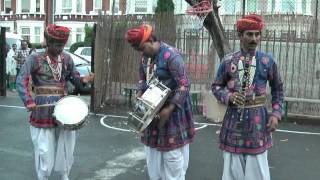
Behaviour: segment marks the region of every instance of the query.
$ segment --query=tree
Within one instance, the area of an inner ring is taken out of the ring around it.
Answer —
[[[158,0],[157,2],[157,6],[155,10],[155,14],[159,14],[164,12],[173,13],[174,13],[174,2],[173,4],[172,0]]]
[[[156,30],[161,39],[174,46],[175,45],[176,33],[176,24],[174,14],[174,4],[172,0],[158,0],[157,2],[157,6],[155,10],[156,24]]]
[[[84,42],[88,44],[89,45],[91,45],[91,43],[93,39],[93,27],[92,27],[87,24],[85,24],[85,29],[84,27],[85,33],[85,35]]]
[[[231,52],[230,44],[229,43],[225,35],[224,34],[224,29],[221,22],[219,15],[217,3],[218,0],[210,0],[213,6],[213,12],[208,14],[208,15],[204,22],[204,26],[208,31],[213,41],[214,46],[220,59],[221,60],[226,54]],[[201,2],[203,0],[185,0],[188,4],[192,6]]]

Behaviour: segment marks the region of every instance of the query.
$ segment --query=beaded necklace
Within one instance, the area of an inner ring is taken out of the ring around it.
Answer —
[[[56,81],[60,81],[61,77],[61,73],[62,65],[60,54],[58,57],[58,63],[55,65],[52,63],[50,58],[47,54],[46,58],[49,66],[52,72],[53,76]]]

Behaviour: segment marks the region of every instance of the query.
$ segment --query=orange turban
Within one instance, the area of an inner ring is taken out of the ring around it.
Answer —
[[[247,15],[239,19],[236,23],[237,29],[240,30],[261,30],[263,29],[265,25],[263,21],[261,16],[254,14],[249,14],[251,15]]]
[[[57,43],[60,43],[65,44],[68,40],[69,35],[70,31],[70,29],[66,27],[62,26],[54,25],[55,24],[50,24],[46,27],[45,31],[45,35],[47,39],[47,40],[51,40]]]
[[[141,48],[145,42],[149,39],[152,33],[153,29],[153,27],[149,25],[142,25],[138,27],[140,28],[136,28],[130,29],[126,32],[125,37],[129,43],[133,46]]]

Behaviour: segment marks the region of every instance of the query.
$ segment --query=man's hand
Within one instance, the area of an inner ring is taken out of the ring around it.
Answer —
[[[245,96],[238,92],[235,92],[230,96],[229,101],[235,105],[240,106],[244,105],[245,101]]]
[[[167,122],[170,118],[171,115],[175,108],[175,105],[173,104],[169,104],[169,105],[165,107],[160,111],[156,117],[159,121],[158,124],[158,128],[162,128]]]
[[[36,108],[36,104],[34,103],[30,103],[32,104],[28,104],[27,107],[28,111],[34,111]]]
[[[278,118],[274,116],[270,116],[268,122],[267,126],[267,130],[272,132],[276,130],[278,126]]]
[[[94,79],[94,75],[95,74],[91,73],[88,75],[84,76],[82,80],[83,80],[84,83],[92,82]]]
[[[136,99],[141,97],[143,93],[142,91],[138,91],[135,97]]]

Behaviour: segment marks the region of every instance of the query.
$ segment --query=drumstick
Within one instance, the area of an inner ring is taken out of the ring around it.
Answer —
[[[51,104],[46,104],[36,105],[36,108],[41,107],[46,107],[55,106],[56,104],[57,103],[53,103]]]

